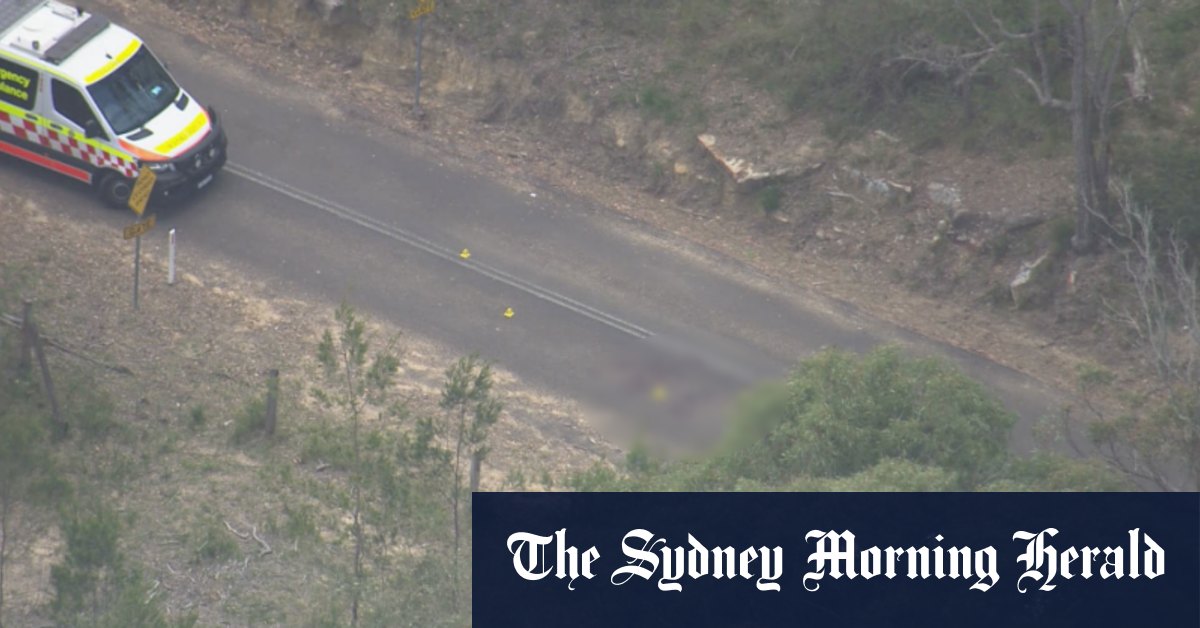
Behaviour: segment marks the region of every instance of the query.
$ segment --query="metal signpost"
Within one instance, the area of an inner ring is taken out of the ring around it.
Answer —
[[[423,27],[425,16],[433,12],[435,7],[435,0],[419,0],[418,6],[409,12],[409,19],[417,22],[416,45],[416,72],[415,87],[414,110],[416,114],[420,115],[421,111],[420,104],[420,95],[422,64],[422,51]]]
[[[168,285],[175,285],[176,269],[175,259],[176,257],[176,231],[173,227],[168,234]]]
[[[132,224],[124,228],[123,235],[125,240],[138,238],[153,228],[156,224],[156,216],[152,214],[146,220]]]
[[[126,227],[123,232],[124,239],[135,239],[133,287],[133,307],[136,311],[139,306],[139,289],[140,269],[141,235],[152,229],[156,221],[154,215],[150,215],[148,219]],[[129,207],[137,216],[142,217],[157,176],[147,167],[143,166],[140,170],[129,199]]]

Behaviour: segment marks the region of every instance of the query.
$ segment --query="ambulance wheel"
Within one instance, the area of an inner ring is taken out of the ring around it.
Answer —
[[[128,204],[133,187],[133,181],[118,173],[113,172],[105,174],[98,184],[99,194],[105,203],[115,208],[123,208]]]

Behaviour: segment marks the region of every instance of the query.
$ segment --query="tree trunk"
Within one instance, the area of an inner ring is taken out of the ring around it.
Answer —
[[[964,120],[968,123],[974,122],[976,112],[974,106],[971,87],[973,82],[969,79],[963,81],[958,90],[958,95],[963,108]]]
[[[465,426],[466,408],[465,404],[460,406],[460,412],[458,424],[454,462],[453,492],[452,496],[453,508],[453,522],[454,546],[452,582],[453,580],[452,599],[453,607],[457,610],[458,604],[459,570],[459,558],[461,533],[460,512],[460,499],[462,479],[461,466],[461,456],[465,435]]]
[[[271,369],[268,373],[267,395],[264,421],[265,427],[265,431],[268,436],[273,436],[276,430],[277,416],[277,405],[279,385],[279,369]]]
[[[358,394],[355,383],[353,361],[348,351],[343,347],[343,358],[345,366],[345,381],[352,421],[353,470],[351,475],[353,507],[354,562],[354,585],[351,612],[351,627],[358,627],[359,609],[363,580],[362,555],[364,542],[361,521],[361,511],[362,507],[361,494],[362,472],[359,430],[360,412]]]
[[[362,595],[363,577],[362,559],[364,540],[361,518],[362,501],[361,494],[362,470],[358,430],[358,413],[356,408],[353,414],[353,425],[354,473],[352,490],[354,503],[353,522],[353,530],[355,542],[354,555],[354,593],[352,599],[352,626],[358,626],[360,600]]]
[[[31,326],[32,324],[32,302],[26,299],[23,303],[22,326],[20,331],[21,339],[21,347],[17,370],[18,377],[29,378],[32,366],[32,353],[33,343]]]
[[[1098,210],[1095,196],[1096,174],[1093,148],[1094,144],[1092,117],[1092,105],[1088,87],[1089,83],[1087,73],[1088,47],[1087,16],[1089,3],[1071,13],[1070,45],[1072,54],[1071,95],[1071,105],[1070,110],[1075,171],[1076,230],[1071,243],[1076,252],[1083,253],[1091,251],[1095,244],[1092,210]]]
[[[479,490],[480,477],[484,455],[483,450],[477,449],[472,453],[469,485],[471,494]]]

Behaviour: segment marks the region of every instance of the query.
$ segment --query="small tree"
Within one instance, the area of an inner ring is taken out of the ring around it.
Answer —
[[[463,490],[463,459],[465,453],[470,459],[470,490],[476,490],[482,463],[488,451],[486,443],[490,427],[497,422],[502,410],[502,403],[494,397],[491,365],[476,355],[471,355],[460,359],[447,370],[440,405],[446,412],[448,437],[454,441],[454,452],[452,460],[452,483],[450,497],[452,509],[454,540],[454,565],[455,601],[458,593],[458,568],[461,537],[461,505]]]
[[[19,379],[0,379],[0,626],[3,626],[5,569],[16,527],[16,506],[34,494],[39,481],[53,473],[48,452],[45,426],[48,419],[37,407],[36,392],[28,381]],[[6,352],[0,351],[0,356],[7,357]],[[3,364],[0,373],[7,372]],[[0,349],[5,348],[0,341]]]
[[[37,415],[32,412],[30,405],[10,405],[6,403],[0,407],[0,626],[3,626],[4,592],[4,576],[11,540],[14,534],[14,512],[16,505],[25,495],[45,460],[45,456],[40,451],[44,436]]]
[[[351,421],[352,459],[350,473],[352,500],[352,533],[354,540],[353,574],[354,580],[351,603],[351,626],[357,626],[364,578],[363,557],[366,542],[363,524],[363,490],[368,470],[363,462],[362,444],[360,436],[362,414],[369,406],[385,407],[399,364],[398,358],[389,350],[371,354],[365,324],[348,304],[343,303],[334,314],[338,329],[336,337],[332,331],[327,329],[318,345],[317,358],[323,369],[324,379],[330,390],[314,388],[312,394],[325,408],[336,408],[348,415]]]
[[[1030,54],[1016,54],[1011,69],[1031,90],[1040,105],[1067,113],[1070,120],[1075,171],[1075,232],[1071,244],[1080,253],[1093,249],[1097,241],[1096,219],[1108,217],[1110,210],[1109,179],[1113,112],[1124,102],[1149,98],[1146,89],[1148,65],[1133,28],[1134,20],[1145,0],[1060,0],[1048,11],[1041,0],[1028,0],[1024,29],[1013,29],[989,9],[987,19],[983,19],[962,0],[955,1],[990,53],[1026,46]],[[1069,99],[1055,97],[1056,69],[1060,60],[1069,61]],[[1133,66],[1128,78],[1129,98],[1114,98],[1114,86],[1118,72],[1126,65]],[[1051,45],[1057,39],[1065,40],[1065,45],[1057,48],[1059,58],[1053,58]]]
[[[1078,378],[1083,405],[1082,414],[1067,408],[1062,413],[1064,432],[1072,446],[1083,450],[1071,437],[1075,423],[1083,422],[1094,447],[1112,467],[1159,490],[1200,490],[1200,287],[1196,265],[1184,243],[1171,233],[1161,237],[1153,222],[1153,213],[1132,200],[1127,186],[1118,198],[1119,216],[1107,226],[1116,236],[1110,244],[1120,252],[1132,290],[1127,306],[1109,306],[1113,319],[1133,332],[1154,376],[1150,392],[1138,395],[1124,394],[1124,409],[1114,417],[1097,398],[1113,384],[1113,374],[1093,366],[1082,369]]]
[[[81,614],[90,615],[92,624],[97,623],[102,609],[102,602],[116,587],[116,582],[123,567],[117,544],[120,528],[120,523],[116,511],[98,506],[93,512],[77,512],[64,516],[62,527],[67,547],[63,562],[52,567],[51,578],[55,590],[54,607],[59,618],[72,625]]]
[[[119,546],[121,527],[119,514],[103,505],[74,510],[63,517],[62,529],[66,542],[66,550],[62,562],[51,567],[51,580],[55,590],[52,606],[59,625],[75,626],[84,625],[111,628],[135,626],[147,628],[191,628],[198,619],[193,615],[170,620],[156,601],[147,598],[147,587],[139,569],[129,565]]]

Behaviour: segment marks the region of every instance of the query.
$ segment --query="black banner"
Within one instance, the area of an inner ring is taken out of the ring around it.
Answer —
[[[36,98],[38,83],[38,72],[4,59],[0,58],[0,101],[8,102],[26,109],[32,109]]]
[[[1193,494],[1001,494],[575,493],[476,493],[473,500],[473,620],[475,626],[922,626],[1154,626],[1162,628],[1200,626],[1200,496]]]

